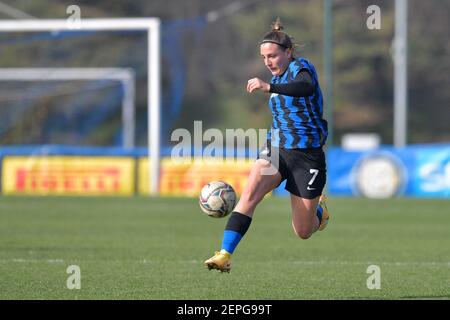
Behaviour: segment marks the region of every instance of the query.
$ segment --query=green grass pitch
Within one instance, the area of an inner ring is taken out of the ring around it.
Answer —
[[[305,299],[445,299],[450,297],[450,200],[410,199],[375,200],[351,198],[330,198],[327,203],[332,217],[329,226],[306,241],[296,238],[291,228],[289,199],[272,197],[264,200],[257,209],[252,225],[233,256],[233,267],[230,274],[205,269],[202,262],[220,248],[223,229],[227,220],[210,218],[201,212],[196,199],[173,198],[0,197],[0,299]],[[69,274],[65,272],[69,265],[79,265],[81,272],[81,289],[69,290],[66,285]],[[378,265],[381,271],[381,289],[367,289],[367,279],[372,275],[366,272],[369,265]]]

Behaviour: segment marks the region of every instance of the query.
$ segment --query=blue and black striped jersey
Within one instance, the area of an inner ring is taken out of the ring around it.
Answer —
[[[302,148],[316,148],[324,145],[328,134],[327,122],[323,117],[323,99],[316,71],[313,65],[307,60],[303,58],[297,58],[291,62],[286,70],[282,75],[272,77],[271,84],[284,84],[292,82],[301,71],[307,71],[311,76],[314,86],[314,91],[312,95],[305,97],[295,97],[272,93],[270,97],[269,104],[273,117],[271,129],[269,132],[268,137],[271,141],[272,146],[289,149]]]

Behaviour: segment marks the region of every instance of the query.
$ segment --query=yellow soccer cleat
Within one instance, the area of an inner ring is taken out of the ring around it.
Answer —
[[[319,199],[319,206],[323,207],[322,208],[322,217],[320,225],[318,230],[321,231],[325,229],[328,224],[329,220],[329,215],[327,207],[325,201],[326,197],[323,195],[321,195]]]
[[[222,272],[227,272],[229,273],[231,269],[231,256],[232,255],[227,252],[222,252],[216,251],[214,256],[204,262],[204,264],[209,270],[214,269],[216,269]]]

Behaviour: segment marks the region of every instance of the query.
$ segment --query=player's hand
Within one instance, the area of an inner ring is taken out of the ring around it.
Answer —
[[[264,92],[269,92],[270,88],[270,85],[267,83],[258,78],[253,78],[249,80],[248,79],[247,88],[247,92],[251,93],[256,90],[260,90]]]

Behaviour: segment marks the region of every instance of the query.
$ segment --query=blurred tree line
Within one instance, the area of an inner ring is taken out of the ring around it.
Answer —
[[[66,7],[76,3],[81,9],[81,17],[160,17],[162,21],[162,40],[165,44],[162,54],[163,99],[167,102],[176,98],[180,100],[178,109],[162,111],[163,121],[168,124],[164,128],[164,143],[169,143],[170,132],[176,128],[193,129],[193,120],[203,120],[203,128],[268,128],[272,119],[267,104],[267,95],[260,93],[249,95],[245,89],[247,80],[256,76],[269,81],[270,75],[260,58],[258,43],[277,16],[281,18],[287,32],[299,46],[297,53],[313,62],[319,74],[319,79],[324,90],[323,67],[323,1],[311,0],[250,0],[246,1],[222,0],[126,0],[90,1],[10,0],[4,2],[39,18],[66,18]],[[342,134],[350,132],[375,132],[381,135],[383,144],[391,144],[393,140],[393,76],[392,43],[394,32],[394,0],[333,0],[333,42],[334,102],[333,119],[335,144],[339,144]],[[409,0],[409,31],[408,82],[409,88],[408,143],[450,142],[450,22],[450,1],[431,0],[427,1]],[[8,37],[19,36],[10,34],[0,37],[0,67],[39,66],[63,66],[69,55],[72,66],[131,66],[138,69],[137,106],[138,119],[142,120],[138,129],[138,141],[141,146],[146,144],[146,82],[145,40],[134,34],[85,39],[80,38],[60,43],[55,48],[50,41],[44,46],[38,43],[8,48]],[[120,113],[116,113],[107,124],[99,127],[99,131],[89,143],[107,145],[112,143],[107,135],[120,125]],[[381,9],[381,30],[369,30],[365,24],[369,14],[365,12],[369,5],[378,5]],[[213,11],[219,14],[217,20],[209,21],[204,18]],[[178,90],[175,95],[169,88]],[[34,114],[33,120],[40,118]],[[1,19],[9,18],[2,14]]]

